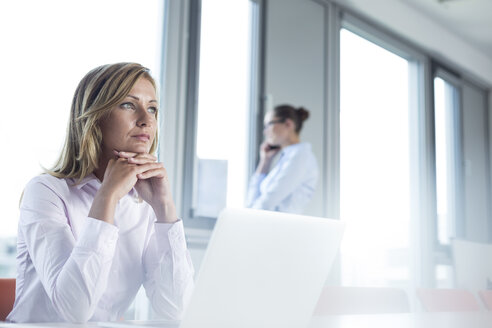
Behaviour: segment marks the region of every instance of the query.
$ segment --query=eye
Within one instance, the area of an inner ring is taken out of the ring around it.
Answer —
[[[125,103],[124,103],[119,106],[123,109],[127,109],[131,110],[135,109],[135,107],[133,103],[129,102]]]
[[[157,112],[157,107],[149,107],[148,110],[149,113],[156,114]]]

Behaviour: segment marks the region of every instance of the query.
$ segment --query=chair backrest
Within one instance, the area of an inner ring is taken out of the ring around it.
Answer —
[[[337,314],[364,314],[387,313],[401,313],[410,311],[408,299],[404,290],[393,288],[359,287],[333,286],[326,286],[323,290],[314,312],[317,316]]]
[[[457,239],[453,239],[451,242],[452,248],[454,272],[455,274],[455,284],[456,288],[465,289],[473,292],[473,293],[490,288],[489,284],[492,277],[492,261],[485,261],[483,260],[492,258],[492,244],[475,242]]]
[[[478,293],[484,305],[487,310],[492,311],[492,290],[480,290]]]
[[[425,311],[430,312],[457,312],[476,311],[480,311],[480,306],[473,294],[469,291],[462,289],[439,289],[419,288],[416,290],[418,299],[419,299]]]
[[[15,298],[15,290],[16,280],[13,278],[0,278],[0,321],[5,321],[6,317],[12,310]]]

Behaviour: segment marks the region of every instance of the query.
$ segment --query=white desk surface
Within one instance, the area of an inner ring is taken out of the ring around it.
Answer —
[[[468,312],[464,313],[424,313],[390,314],[352,315],[339,315],[317,316],[313,317],[308,328],[393,328],[485,328],[492,328],[492,312]],[[16,324],[0,322],[0,328],[34,328],[38,327],[42,328],[49,327],[86,328],[104,327],[111,328],[127,328],[144,327],[177,328],[179,324],[159,321],[125,321],[127,322],[104,323],[92,322],[84,324],[56,323],[30,324]]]
[[[440,313],[416,313],[394,314],[351,315],[314,316],[308,328],[367,328],[371,327],[384,328],[470,328],[492,328],[492,312],[461,312],[447,313],[444,312]]]
[[[0,328],[43,328],[50,327],[59,328],[63,327],[70,328],[134,328],[143,327],[152,328],[156,327],[163,328],[179,328],[179,322],[175,321],[119,321],[117,322],[90,322],[82,324],[66,323],[61,322],[53,323],[12,323],[0,322]]]

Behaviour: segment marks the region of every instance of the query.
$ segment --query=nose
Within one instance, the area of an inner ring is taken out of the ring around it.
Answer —
[[[142,127],[147,127],[152,126],[152,125],[155,120],[155,114],[151,113],[144,109],[140,109],[139,111],[139,115],[137,121],[137,126]]]

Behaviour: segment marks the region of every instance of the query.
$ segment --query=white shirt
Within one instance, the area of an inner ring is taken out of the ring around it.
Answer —
[[[193,290],[193,266],[186,245],[182,220],[173,224],[157,223],[154,212],[148,204],[139,200],[134,189],[119,201],[115,210],[114,225],[87,216],[101,182],[92,174],[76,185],[74,179],[59,179],[45,173],[32,179],[25,188],[20,210],[17,250],[17,264],[16,295],[14,307],[7,319],[14,322],[53,322],[66,321],[75,322],[116,320],[124,314],[142,284],[156,313],[164,319],[179,320]]]
[[[307,203],[311,200],[315,190],[318,176],[318,169],[316,159],[313,154],[309,143],[298,143],[286,147],[281,150],[278,161],[268,174],[254,174],[250,181],[247,199],[247,207],[266,210],[296,213],[302,213]]]

